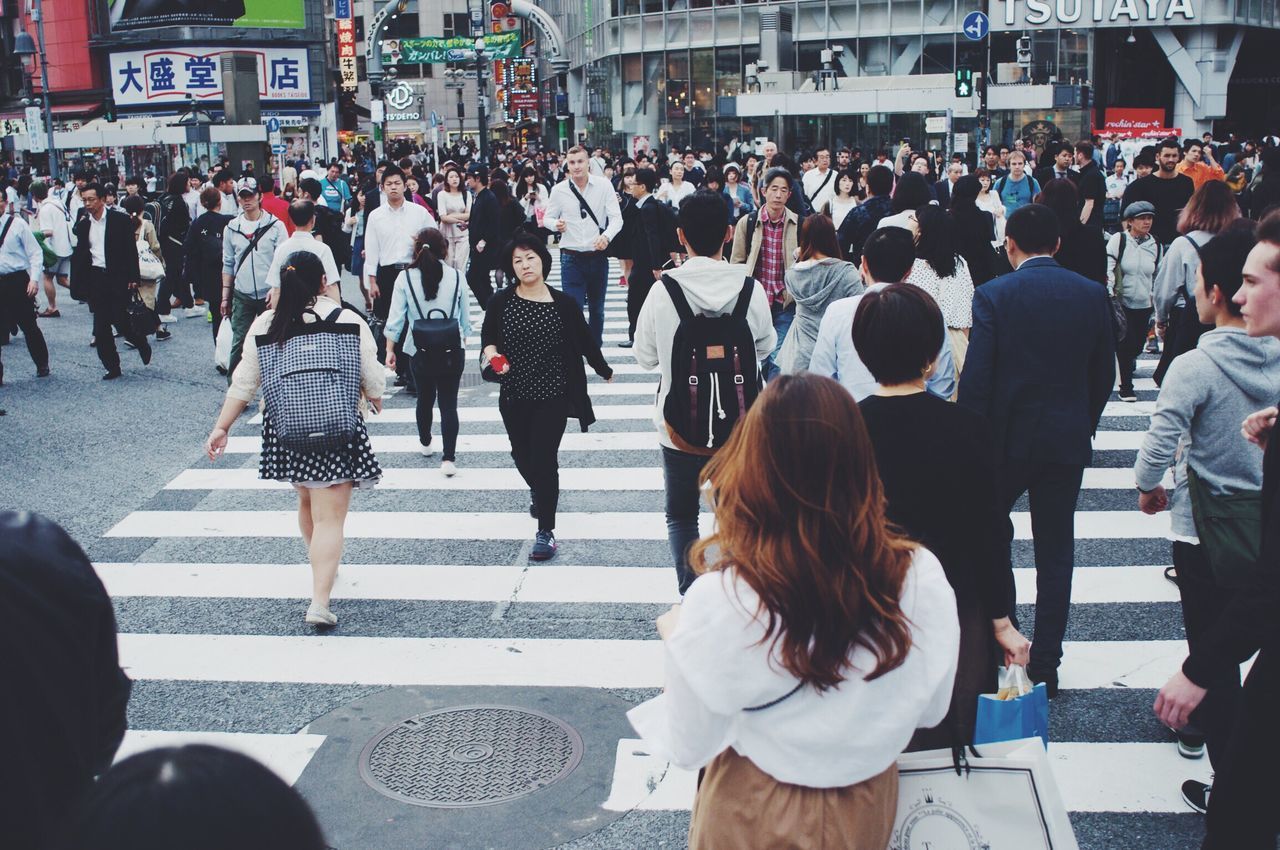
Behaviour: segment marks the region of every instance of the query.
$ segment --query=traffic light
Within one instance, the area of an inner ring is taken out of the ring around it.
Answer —
[[[955,96],[958,98],[968,98],[972,96],[974,92],[973,83],[973,69],[969,67],[956,67],[955,76]]]
[[[1032,63],[1032,52],[1031,39],[1027,36],[1017,38],[1016,46],[1017,64],[1022,67],[1027,68],[1031,67]]]
[[[113,99],[109,99],[105,100],[103,118],[105,122],[112,123],[117,121],[116,105]]]

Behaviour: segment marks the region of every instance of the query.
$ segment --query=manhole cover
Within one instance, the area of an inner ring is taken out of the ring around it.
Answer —
[[[360,758],[361,777],[374,789],[390,797],[413,805],[446,808],[490,805],[522,797],[561,780],[575,769],[582,757],[582,739],[574,729],[551,716],[524,709],[501,706],[464,706],[415,715],[381,731],[365,746]]]

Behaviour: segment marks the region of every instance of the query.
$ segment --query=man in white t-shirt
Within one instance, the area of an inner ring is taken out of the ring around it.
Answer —
[[[295,228],[293,233],[276,247],[271,265],[266,276],[266,281],[269,288],[268,307],[273,310],[280,291],[280,273],[290,256],[299,252],[309,252],[318,257],[322,263],[326,280],[326,295],[335,301],[341,302],[341,277],[330,247],[314,236],[314,228],[316,221],[316,204],[310,200],[296,200],[289,205],[288,215]]]
[[[828,201],[834,196],[838,177],[835,171],[831,167],[831,155],[829,147],[821,146],[815,153],[816,167],[804,173],[802,182],[803,190],[811,208],[816,211],[821,210]]]

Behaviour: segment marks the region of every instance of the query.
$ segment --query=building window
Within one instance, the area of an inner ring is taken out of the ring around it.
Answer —
[[[464,12],[444,13],[443,30],[443,34],[445,38],[456,37],[469,37],[471,33],[471,27],[468,13]]]

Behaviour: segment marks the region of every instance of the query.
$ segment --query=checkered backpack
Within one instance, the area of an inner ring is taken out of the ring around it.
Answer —
[[[345,448],[357,431],[361,375],[359,324],[336,322],[343,309],[338,307],[326,319],[309,310],[318,320],[311,323],[299,322],[292,334],[283,344],[276,344],[263,335],[257,337],[257,348],[261,368],[263,397],[267,415],[283,448],[295,451],[329,451]]]

